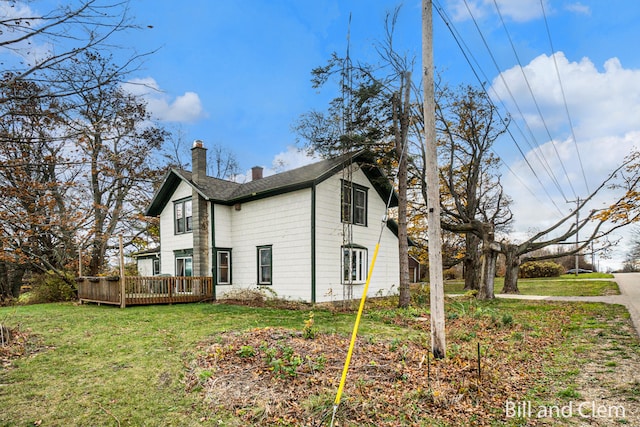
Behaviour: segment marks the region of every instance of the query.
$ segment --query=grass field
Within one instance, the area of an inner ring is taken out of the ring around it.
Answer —
[[[195,304],[120,308],[92,305],[77,305],[65,303],[0,308],[0,324],[17,329],[29,337],[22,349],[23,355],[4,360],[0,376],[0,426],[166,426],[247,425],[242,412],[213,408],[203,399],[203,389],[190,390],[185,386],[187,375],[212,376],[207,370],[194,374],[193,361],[208,355],[208,343],[216,343],[225,332],[250,334],[255,328],[274,327],[302,332],[310,311],[217,304]],[[473,361],[476,345],[481,345],[487,355],[487,369],[496,364],[493,380],[499,386],[502,369],[530,370],[541,375],[523,376],[520,393],[535,402],[566,401],[580,396],[575,380],[579,374],[578,363],[597,362],[606,371],[620,363],[617,359],[593,360],[593,350],[603,343],[620,353],[619,360],[639,359],[638,341],[630,330],[628,315],[622,307],[597,304],[544,303],[532,301],[498,300],[484,303],[462,298],[447,304],[448,362],[432,363],[438,369],[455,369],[465,360]],[[378,302],[366,310],[359,334],[371,343],[382,342],[379,349],[405,348],[402,343],[428,346],[428,324],[420,320],[428,314],[428,306],[401,310]],[[314,308],[314,325],[318,333],[347,337],[353,324],[354,314]],[[400,381],[400,388],[390,387],[386,393],[401,393],[397,401],[410,406],[400,407],[402,415],[413,411],[421,416],[422,391],[404,392]],[[387,425],[462,425],[470,420],[466,418],[433,421],[428,417],[417,423],[399,418],[375,422]],[[505,425],[500,415],[504,402],[483,401],[479,404],[496,417],[491,425]],[[366,402],[384,413],[384,403],[390,397],[378,392]],[[336,389],[332,387],[323,392],[323,399],[311,399],[307,405],[327,405]],[[637,383],[618,393],[618,398],[634,399],[640,391]],[[355,408],[362,404],[352,392],[345,404]],[[363,394],[371,383],[351,377]],[[425,407],[436,404],[434,393],[428,401],[422,400]],[[282,418],[280,425],[300,425]],[[509,425],[525,425],[515,418]],[[343,419],[341,425],[359,425]],[[455,410],[452,399],[447,405]]]
[[[519,279],[518,286],[521,294],[526,295],[567,296],[588,296],[615,295],[619,294],[619,290],[615,282],[612,280],[613,276],[605,273],[590,273],[586,274],[581,274],[577,277],[574,275],[565,275],[555,278],[523,279]],[[445,282],[445,293],[463,293],[464,283],[460,280],[454,280]],[[495,278],[495,292],[498,293],[502,290],[504,278]]]

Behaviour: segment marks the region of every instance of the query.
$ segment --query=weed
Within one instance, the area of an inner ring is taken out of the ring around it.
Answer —
[[[577,390],[576,392],[575,386],[571,385],[566,388],[566,389],[562,390],[557,393],[558,397],[572,399],[578,399],[582,396],[580,394]]]
[[[512,326],[514,322],[513,318],[511,314],[505,313],[502,317],[502,324],[505,326]]]
[[[316,337],[317,331],[315,327],[314,326],[314,314],[311,310],[307,318],[304,322],[303,333],[303,337],[306,339],[312,339]]]
[[[204,370],[200,372],[198,376],[201,382],[205,382],[213,376],[213,372],[209,370]]]
[[[397,338],[394,338],[389,345],[389,350],[392,352],[396,352],[400,343],[401,343],[401,340]]]
[[[248,346],[244,345],[235,353],[239,356],[243,358],[249,358],[254,356],[255,354],[255,350],[252,346]]]

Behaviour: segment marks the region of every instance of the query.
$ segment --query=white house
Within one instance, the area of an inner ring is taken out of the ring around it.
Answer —
[[[159,256],[160,274],[176,276],[212,276],[216,294],[219,298],[231,289],[268,287],[280,297],[311,302],[342,300],[346,289],[353,298],[360,298],[368,272],[368,268],[381,232],[379,252],[370,282],[369,295],[394,293],[397,289],[399,273],[397,227],[393,222],[384,222],[387,201],[391,198],[392,206],[397,206],[397,199],[389,182],[380,169],[372,164],[372,156],[363,151],[316,163],[267,177],[262,177],[262,168],[254,167],[252,181],[241,184],[206,176],[206,149],[198,140],[192,149],[193,172],[173,169],[167,173],[145,214],[159,217],[161,248]]]

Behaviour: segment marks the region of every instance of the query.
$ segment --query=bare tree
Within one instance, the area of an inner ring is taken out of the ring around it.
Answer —
[[[63,279],[68,278],[63,272],[75,255],[74,231],[78,218],[73,203],[67,198],[74,187],[74,164],[66,157],[68,149],[64,141],[55,136],[56,129],[62,122],[56,100],[41,96],[43,89],[34,83],[13,80],[13,76],[6,74],[4,81],[13,81],[12,85],[0,85],[0,97],[6,100],[0,107],[0,240],[1,244],[0,259],[1,266],[0,271],[0,298],[17,297],[25,271],[53,272]]]
[[[589,246],[594,240],[604,240],[614,232],[622,227],[632,224],[640,220],[640,197],[637,191],[640,180],[640,156],[639,152],[634,152],[599,185],[590,195],[580,202],[576,208],[577,212],[584,211],[590,202],[606,188],[617,188],[622,194],[607,207],[603,209],[593,209],[586,213],[576,224],[575,220],[576,212],[569,213],[552,225],[544,230],[540,231],[523,242],[519,243],[501,242],[499,250],[506,256],[506,270],[503,293],[519,293],[517,285],[519,266],[526,261],[555,258],[552,254],[540,256],[528,255],[540,249],[554,245],[565,243],[579,232],[584,236],[573,249],[562,253],[565,255],[570,255],[579,253]],[[550,239],[544,237],[556,233],[556,237]]]
[[[87,207],[88,241],[90,254],[89,275],[101,272],[110,240],[118,232],[126,232],[129,238],[128,244],[146,229],[134,226],[140,219],[141,205],[151,198],[152,184],[162,172],[152,164],[153,153],[160,149],[166,136],[165,131],[152,123],[144,102],[135,96],[124,91],[117,82],[111,80],[112,72],[117,66],[112,65],[111,60],[93,52],[85,52],[85,60],[77,63],[76,67],[65,72],[71,73],[67,81],[70,86],[69,91],[76,93],[72,107],[65,111],[69,137],[73,137],[86,163],[84,188],[91,203]],[[85,85],[90,79],[101,83],[92,88]],[[132,236],[131,232],[137,229],[137,233]]]
[[[496,230],[506,229],[513,218],[509,209],[510,200],[504,193],[497,170],[497,157],[493,154],[492,147],[497,138],[505,132],[507,124],[500,121],[493,105],[484,91],[466,85],[455,92],[445,87],[441,89],[436,109],[441,157],[440,178],[444,188],[441,200],[442,228],[447,231],[464,234],[466,243],[464,263],[465,289],[478,289],[478,298],[489,299],[494,297],[493,285],[497,255],[495,237]]]
[[[19,80],[28,80],[38,83],[47,88],[46,96],[65,96],[69,94],[63,86],[52,85],[52,70],[58,70],[67,66],[69,62],[80,57],[87,51],[110,50],[118,48],[107,42],[114,34],[138,28],[129,18],[127,1],[119,0],[108,1],[88,0],[59,5],[43,12],[35,11],[30,7],[30,3],[14,0],[6,0],[0,6],[1,15],[0,22],[0,54],[5,54],[2,64],[5,71],[11,73],[11,79],[5,80],[3,85],[10,85]],[[123,67],[128,66],[138,55],[133,54]],[[41,9],[44,4],[37,4]]]

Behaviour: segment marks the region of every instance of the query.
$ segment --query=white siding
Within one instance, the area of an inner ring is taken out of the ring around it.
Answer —
[[[161,274],[166,274],[175,275],[175,259],[174,250],[192,249],[193,245],[193,235],[191,232],[176,235],[174,228],[174,201],[186,198],[191,197],[192,193],[192,187],[184,181],[182,181],[163,210],[160,215],[160,230],[161,252]]]
[[[214,210],[215,225],[214,226],[215,239],[216,241],[214,246],[224,248],[233,248],[232,231],[232,215],[234,207],[233,206],[215,205]]]
[[[138,273],[139,276],[153,276],[153,263],[155,258],[146,257],[144,258],[138,258],[136,261]]]
[[[343,244],[343,225],[341,221],[341,172],[318,185],[316,200],[316,279],[316,302],[343,300],[344,286],[341,282],[342,277],[341,266],[341,248]],[[399,276],[398,245],[397,237],[385,226],[383,232],[378,255],[369,287],[368,296],[385,295],[397,292]],[[367,226],[352,225],[353,243],[367,248],[369,266],[373,258],[376,242],[377,244],[387,200],[382,200],[362,171],[356,166],[351,177],[353,182],[368,188],[367,207]],[[353,298],[361,298],[364,285],[353,285]]]
[[[304,189],[272,197],[243,203],[238,211],[232,206],[229,212],[230,223],[225,224],[225,215],[216,215],[216,242],[219,247],[232,247],[232,272],[233,288],[257,288],[257,248],[261,246],[272,245],[272,284],[270,288],[280,297],[296,300],[311,301],[311,189]],[[220,286],[217,290],[222,295],[232,287]],[[227,232],[222,230],[231,230],[231,239],[228,240]],[[216,206],[216,214],[220,213]]]

